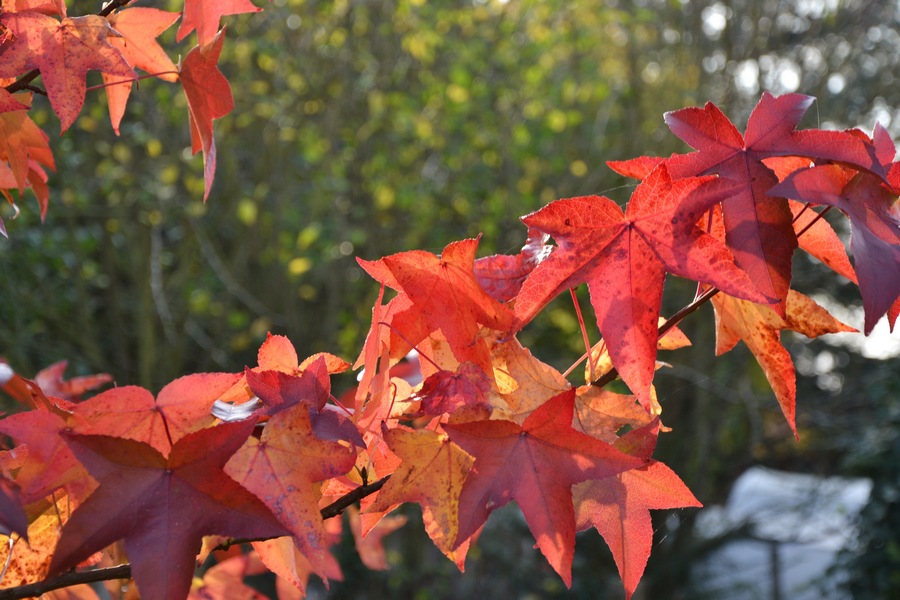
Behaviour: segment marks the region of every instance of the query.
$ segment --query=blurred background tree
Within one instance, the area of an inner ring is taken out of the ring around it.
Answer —
[[[13,223],[1,252],[0,353],[26,375],[65,357],[76,374],[106,370],[121,384],[139,384],[154,390],[186,372],[237,370],[255,363],[255,350],[268,331],[288,335],[303,354],[328,350],[352,359],[360,348],[377,290],[354,262],[419,247],[437,252],[448,242],[482,233],[481,254],[517,252],[526,235],[517,218],[558,197],[603,193],[624,204],[634,186],[606,168],[603,162],[687,149],[663,126],[662,113],[711,100],[741,124],[763,91],[808,93],[819,98],[803,125],[812,127],[887,126],[895,138],[900,134],[900,15],[897,3],[850,0],[483,0],[428,2],[421,0],[276,0],[257,15],[230,18],[222,67],[235,88],[236,112],[217,123],[218,172],[209,203],[203,206],[201,160],[190,156],[184,99],[163,83],[146,81],[132,100],[119,139],[111,132],[100,97],[63,138],[51,140],[58,163],[47,222],[40,226],[32,205]],[[663,358],[674,365],[657,380],[667,419],[677,430],[662,439],[659,451],[706,504],[723,500],[729,482],[751,463],[830,474],[839,467],[879,477],[878,461],[836,461],[850,452],[867,456],[867,418],[883,413],[889,386],[867,386],[870,377],[890,377],[890,362],[860,361],[852,349],[786,339],[801,368],[798,419],[802,442],[794,443],[761,372],[744,347],[716,360],[711,311],[685,323],[695,347]],[[500,597],[598,597],[598,590],[617,590],[614,567],[597,535],[581,537],[571,593],[514,532],[524,529],[514,512],[505,511],[493,526],[510,534],[484,537],[464,577],[453,577],[453,566],[433,551],[420,528],[394,535],[396,569],[384,574],[359,570],[346,558],[347,584],[332,584],[333,597],[459,597],[462,593]],[[659,539],[642,589],[648,597],[679,597],[692,553],[691,512],[658,518]],[[559,302],[521,336],[540,358],[564,369],[584,351],[571,305]],[[857,292],[799,255],[796,286],[860,312]],[[665,299],[670,313],[689,301],[694,290],[672,280]],[[871,451],[886,451],[897,428],[883,428]],[[853,407],[860,423],[846,432],[840,417]]]

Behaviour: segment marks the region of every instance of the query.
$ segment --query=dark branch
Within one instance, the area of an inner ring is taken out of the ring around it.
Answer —
[[[320,510],[323,519],[328,519],[339,515],[348,507],[365,497],[381,489],[391,476],[388,475],[370,484],[358,487],[329,505]]]
[[[129,563],[118,566],[80,572],[69,572],[53,578],[31,584],[4,589],[0,590],[0,600],[38,597],[50,591],[74,585],[118,579],[131,579],[131,568]]]
[[[686,317],[697,310],[720,291],[716,288],[708,289],[688,305],[682,308],[663,324],[658,328],[658,338],[660,338],[667,332],[678,324]],[[618,377],[618,371],[613,368],[595,381],[592,385],[602,388],[613,381]]]

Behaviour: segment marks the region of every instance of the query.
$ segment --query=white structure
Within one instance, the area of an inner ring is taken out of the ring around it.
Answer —
[[[724,508],[716,506],[703,509],[698,517],[696,534],[711,540],[727,532],[743,530],[747,535],[736,535],[693,569],[692,578],[697,589],[706,597],[731,600],[841,600],[846,596],[837,589],[837,579],[825,575],[841,549],[851,547],[856,540],[855,519],[868,500],[873,484],[869,479],[824,478],[812,475],[789,473],[754,467],[745,472],[735,483]]]

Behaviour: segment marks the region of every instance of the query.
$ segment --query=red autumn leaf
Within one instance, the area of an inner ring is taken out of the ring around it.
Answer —
[[[469,239],[449,244],[440,256],[423,251],[413,251],[392,255],[373,262],[359,260],[360,265],[378,281],[403,293],[409,298],[414,322],[424,324],[424,328],[414,332],[397,327],[398,323],[393,323],[404,335],[410,345],[422,341],[421,332],[441,329],[458,361],[471,361],[488,374],[492,371],[488,349],[483,337],[483,327],[501,331],[507,330],[512,325],[512,314],[504,305],[489,296],[479,285],[474,273],[474,261],[479,239]]]
[[[520,253],[516,255],[495,255],[477,259],[474,264],[474,272],[480,286],[493,298],[501,302],[506,302],[514,298],[518,293],[524,281],[534,268],[550,255],[554,247],[545,244],[550,237],[535,229],[530,229],[527,240]]]
[[[224,473],[224,465],[249,436],[255,425],[254,421],[228,423],[189,434],[175,443],[166,456],[147,444],[108,436],[68,434],[67,441],[77,458],[99,482],[99,487],[73,514],[64,527],[49,570],[52,575],[73,567],[93,553],[123,538],[134,578],[142,596],[154,598],[185,598],[190,589],[195,567],[195,559],[203,536],[215,534],[241,538],[279,537],[288,533],[261,501]]]
[[[823,334],[857,330],[840,322],[812,300],[796,291],[790,290],[786,303],[786,316],[782,317],[769,307],[738,299],[719,293],[711,299],[716,312],[717,334],[716,354],[720,355],[732,349],[742,339],[757,359],[772,387],[781,408],[796,437],[797,434],[795,421],[796,401],[796,378],[793,363],[789,353],[780,343],[780,330],[789,329],[810,337],[817,337]]]
[[[776,98],[765,92],[750,116],[744,137],[715,105],[708,102],[704,108],[687,108],[665,114],[665,121],[673,132],[698,151],[685,155],[675,155],[665,161],[674,178],[715,173],[740,183],[740,189],[723,203],[728,245],[734,253],[736,263],[747,272],[760,291],[770,299],[784,300],[790,285],[792,252],[796,247],[796,237],[791,226],[791,215],[785,199],[768,195],[769,190],[778,182],[772,170],[763,163],[763,159],[780,156],[794,156],[843,162],[881,174],[883,170],[871,144],[848,132],[811,130],[795,131],[796,126],[814,99],[800,94],[786,94]]]
[[[351,445],[319,439],[313,431],[307,405],[298,405],[276,414],[266,423],[261,439],[251,438],[228,462],[224,471],[258,497],[290,531],[297,545],[319,574],[324,576],[335,569],[334,560],[329,551],[329,540],[319,509],[319,501],[322,495],[319,482],[344,474],[353,467],[357,454]]]
[[[69,380],[62,379],[68,362],[63,360],[43,369],[35,375],[35,381],[46,395],[54,396],[73,402],[79,401],[82,394],[112,381],[112,376],[106,373],[101,373],[92,375],[76,377]]]
[[[22,96],[18,97],[10,93],[4,88],[0,88],[0,113],[12,111],[26,110],[30,108],[30,99],[28,104],[22,104]]]
[[[487,399],[491,386],[491,381],[481,369],[471,363],[463,363],[455,372],[443,370],[434,373],[425,380],[416,395],[416,399],[421,400],[421,407],[415,416],[452,414],[463,408],[467,414],[487,419],[492,411]]]
[[[691,178],[672,180],[664,166],[660,166],[637,187],[625,213],[610,199],[594,196],[559,200],[522,219],[526,224],[552,235],[559,245],[559,249],[538,266],[523,285],[515,304],[515,312],[519,327],[528,322],[559,293],[587,282],[598,325],[615,366],[626,383],[649,410],[649,392],[654,370],[658,336],[657,327],[666,272],[709,283],[742,297],[766,301],[755,289],[745,273],[735,266],[727,248],[695,225],[701,214],[734,191],[733,183],[713,178]]]
[[[32,410],[8,416],[0,421],[0,433],[7,435],[27,448],[27,454],[16,478],[16,484],[20,487],[23,504],[28,504],[44,498],[61,487],[66,487],[70,495],[77,500],[84,499],[93,489],[95,484],[69,449],[61,435],[67,428],[67,422],[59,415],[45,410]]]
[[[215,420],[211,413],[212,403],[235,383],[240,375],[229,373],[199,373],[179,378],[166,385],[155,398],[147,389],[136,386],[122,386],[108,390],[77,405],[74,410],[74,429],[81,434],[110,435],[145,443],[162,453],[167,453],[171,446],[186,435],[212,425]]]
[[[624,176],[636,179],[641,180],[648,176],[657,166],[665,161],[663,157],[643,156],[623,161],[607,161],[607,166],[615,172]]]
[[[230,84],[216,66],[224,43],[224,28],[208,44],[197,46],[190,50],[183,60],[180,67],[180,77],[188,105],[192,148],[192,153],[195,154],[202,149],[204,164],[204,201],[207,199],[214,179],[216,164],[216,153],[212,121],[228,114],[233,110],[234,104]]]
[[[272,415],[302,403],[307,407],[314,432],[319,439],[327,441],[345,440],[364,448],[365,444],[352,419],[338,407],[326,404],[330,396],[331,385],[324,355],[320,357],[297,376],[277,371],[265,371],[255,372],[249,369],[245,371],[246,382],[251,391],[261,400],[264,406],[261,412],[268,415]]]
[[[444,426],[451,440],[475,458],[475,463],[464,484],[459,502],[459,532],[456,544],[464,542],[484,524],[490,512],[515,499],[520,508],[540,550],[567,585],[571,586],[571,565],[574,553],[575,521],[571,490],[573,484],[588,480],[605,478],[642,465],[645,461],[622,453],[605,443],[572,428],[575,390],[571,389],[548,400],[525,420],[521,426],[509,421],[491,420]]]
[[[179,18],[180,14],[152,8],[137,7],[114,13],[108,17],[110,25],[124,37],[108,39],[109,43],[119,50],[128,63],[135,69],[139,68],[166,81],[174,82],[178,79],[177,68],[161,46],[156,42],[156,38]],[[119,127],[133,84],[129,79],[104,73],[103,78],[109,105],[110,119],[114,132],[119,135]]]
[[[3,60],[0,64],[0,77],[13,77],[35,68],[39,69],[52,107],[60,119],[62,132],[66,131],[76,119],[84,102],[86,91],[85,75],[89,69],[133,79],[136,75],[118,50],[112,47],[106,39],[108,34],[113,31],[105,17],[94,15],[64,19],[60,22],[51,17],[31,12],[2,14],[0,21],[12,31],[16,37],[3,54]]]
[[[66,9],[65,0],[3,0],[3,12],[36,12],[48,15],[57,15],[65,18],[67,13]]]
[[[453,555],[458,533],[459,499],[463,484],[475,460],[457,445],[451,443],[446,434],[428,430],[414,430],[403,428],[383,429],[384,440],[401,460],[400,465],[378,494],[368,511],[379,512],[392,510],[394,506],[404,502],[418,502],[421,506],[426,532],[438,548],[461,567],[465,557],[465,552],[460,556]]]
[[[176,41],[181,41],[192,31],[196,30],[198,35],[198,45],[204,46],[213,42],[216,37],[221,16],[258,12],[263,10],[253,5],[249,0],[185,0],[183,14],[183,19],[176,36]]]
[[[629,454],[650,460],[645,465],[606,479],[581,483],[574,486],[572,491],[576,508],[577,529],[581,531],[592,526],[596,528],[610,547],[626,590],[626,600],[630,599],[643,574],[652,547],[653,531],[649,509],[664,509],[702,506],[676,474],[663,463],[650,459],[659,433],[659,418],[639,429],[632,430],[617,441],[613,446]]]
[[[27,114],[28,106],[23,105],[21,108],[0,112],[0,160],[8,161],[11,170],[20,193],[26,185],[30,169],[29,158],[46,161],[45,167],[55,168],[49,145],[48,137],[32,120]],[[30,105],[30,94],[21,93],[14,96],[10,95],[10,99],[18,104],[26,102]],[[42,206],[42,220],[46,211]]]
[[[825,165],[794,172],[770,191],[797,200],[839,208],[849,217],[851,225],[851,248],[865,313],[864,333],[869,334],[879,319],[887,312],[900,296],[900,226],[898,222],[898,195],[900,191],[900,170],[895,163],[888,176],[890,187],[868,173],[858,173],[838,165]]]

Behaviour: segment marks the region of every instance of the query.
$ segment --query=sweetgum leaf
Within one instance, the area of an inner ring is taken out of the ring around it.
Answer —
[[[764,164],[763,159],[781,156],[801,156],[811,159],[837,161],[883,176],[884,171],[872,144],[849,132],[812,130],[794,131],[797,124],[815,99],[801,94],[786,94],[776,98],[766,91],[750,116],[744,137],[715,105],[707,103],[704,108],[687,108],[665,114],[665,121],[673,132],[698,151],[685,155],[675,155],[665,161],[674,178],[715,173],[735,181],[739,186],[735,193],[723,202],[728,244],[738,265],[747,272],[761,293],[782,303],[778,310],[783,314],[783,303],[790,285],[792,254],[797,245],[786,200],[768,192],[778,181],[772,170]]]
[[[523,285],[514,308],[518,328],[528,322],[559,293],[587,282],[597,321],[613,362],[623,379],[648,410],[651,404],[649,396],[657,349],[657,327],[666,272],[714,285],[741,297],[766,302],[744,272],[735,265],[731,254],[723,244],[696,226],[699,216],[735,191],[734,183],[714,178],[689,178],[673,180],[661,164],[635,190],[625,213],[609,198],[592,196],[559,200],[523,218],[524,223],[552,235],[560,247],[535,269]]]
[[[548,400],[520,425],[509,421],[491,420],[444,426],[451,440],[475,458],[475,463],[464,484],[459,502],[459,533],[455,545],[461,544],[482,526],[491,512],[513,500],[519,505],[539,548],[567,585],[571,586],[571,565],[574,552],[575,520],[571,489],[573,484],[592,479],[601,479],[638,467],[646,462],[642,459],[625,455],[607,444],[572,428],[575,390],[571,389]]]
[[[173,82],[178,80],[177,67],[155,39],[179,19],[180,13],[164,11],[154,8],[136,7],[116,12],[108,17],[110,24],[122,37],[112,38],[108,40],[111,45],[119,50],[128,63],[135,69],[139,68],[166,81]],[[104,72],[103,77],[108,102],[111,123],[115,133],[119,135],[119,126],[124,113],[126,104],[133,86],[133,82]]]
[[[166,456],[147,444],[108,436],[68,434],[66,441],[78,459],[101,485],[73,514],[64,527],[49,569],[50,574],[57,574],[75,566],[93,553],[123,538],[134,578],[142,596],[152,598],[185,598],[189,592],[202,536],[215,534],[244,538],[280,537],[289,533],[261,501],[224,473],[223,466],[245,441],[255,426],[254,421],[225,424],[191,433],[176,442]]]
[[[416,344],[422,340],[421,333],[440,329],[449,343],[457,360],[473,362],[489,375],[492,371],[489,353],[483,337],[483,328],[504,331],[512,326],[512,313],[502,304],[487,294],[478,283],[474,271],[475,256],[479,239],[469,239],[449,244],[440,256],[423,251],[410,251],[389,256],[373,262],[359,260],[360,266],[385,285],[394,287],[408,298],[411,304],[408,318],[416,328],[415,332],[403,331],[409,343]]]
[[[259,440],[252,438],[229,459],[224,471],[258,497],[290,531],[298,547],[309,560],[317,573],[324,576],[335,569],[334,559],[328,550],[329,542],[318,504],[322,494],[318,482],[347,473],[355,463],[356,453],[351,445],[318,439],[313,430],[306,404],[297,404],[288,409],[277,413],[268,421]]]
[[[769,307],[738,299],[719,293],[711,299],[716,312],[717,340],[716,354],[720,355],[730,350],[740,341],[744,341],[759,363],[772,387],[784,415],[796,436],[795,414],[796,410],[796,376],[790,354],[780,343],[780,330],[789,329],[810,337],[817,337],[823,334],[857,330],[840,322],[812,300],[798,292],[790,289],[786,303],[786,316],[782,317]]]
[[[447,435],[442,432],[401,428],[385,429],[383,435],[391,450],[400,457],[401,463],[367,510],[373,512],[388,511],[401,502],[418,502],[422,507],[423,518],[426,531],[436,546],[446,555],[459,564],[464,560],[465,553],[456,557],[453,552],[458,533],[459,499],[463,484],[475,460],[457,445],[451,443]]]
[[[216,153],[212,121],[228,114],[235,108],[230,85],[217,66],[224,41],[224,28],[207,44],[196,46],[187,53],[180,66],[180,78],[187,101],[193,155],[202,149],[204,164],[204,202],[208,197],[214,178],[216,166]]]
[[[263,10],[253,5],[249,0],[186,0],[184,6],[183,19],[176,36],[177,41],[181,41],[191,32],[196,29],[200,46],[212,43],[219,28],[221,16],[258,12]]]
[[[613,445],[622,451],[650,460],[644,465],[607,479],[576,484],[572,491],[576,509],[577,531],[595,527],[610,547],[626,590],[626,600],[630,599],[643,574],[653,544],[653,530],[649,510],[688,507],[701,507],[700,503],[676,474],[663,463],[649,459],[655,446],[659,428],[658,418],[643,427],[630,431]]]
[[[822,204],[839,208],[849,217],[851,225],[851,249],[865,312],[864,333],[869,334],[877,322],[900,297],[900,220],[898,216],[898,195],[900,191],[900,170],[894,164],[889,175],[890,186],[870,174],[861,173],[836,165],[825,165],[794,172],[769,192],[809,203]]]
[[[0,15],[0,22],[11,30],[16,37],[3,53],[3,60],[0,64],[0,77],[14,77],[34,68],[39,69],[53,110],[59,116],[62,132],[66,131],[74,122],[80,111],[84,102],[86,91],[85,77],[89,69],[133,79],[136,75],[120,52],[109,44],[106,36],[113,31],[105,17],[94,15],[59,20],[32,11]]]

